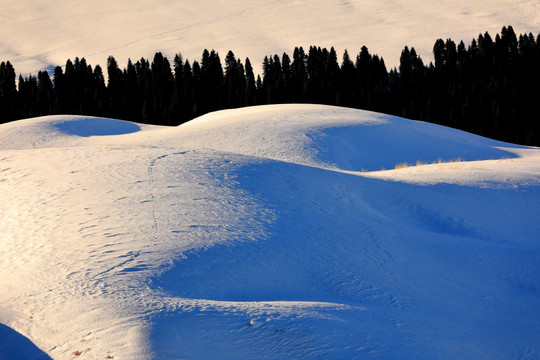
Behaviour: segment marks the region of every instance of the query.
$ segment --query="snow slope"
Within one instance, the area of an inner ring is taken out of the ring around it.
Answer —
[[[68,58],[85,57],[90,64],[105,67],[107,57],[112,54],[123,67],[129,58],[135,61],[143,57],[151,59],[156,51],[161,51],[171,59],[179,51],[191,61],[200,59],[203,49],[215,49],[224,58],[228,50],[233,50],[238,58],[249,57],[257,72],[264,56],[286,52],[291,56],[295,46],[335,46],[340,56],[346,47],[352,55],[357,54],[363,45],[384,58],[389,68],[398,65],[401,51],[405,45],[413,46],[425,60],[431,60],[433,45],[438,38],[469,41],[488,30],[493,36],[504,26],[512,25],[517,33],[540,32],[540,6],[537,0],[485,0],[472,2],[464,0],[395,0],[391,1],[365,0],[296,0],[282,1],[278,0],[226,1],[196,0],[169,1],[159,0],[136,1],[120,0],[115,1],[20,0],[3,2],[0,26],[0,61],[12,61],[17,72],[26,75],[51,66],[64,65]]]
[[[502,143],[447,128],[364,111],[316,105],[274,105],[216,112],[171,129],[106,119],[55,115],[0,125],[0,324],[0,358],[106,359],[359,359],[368,358],[391,359],[532,359],[540,357],[540,241],[540,150]],[[404,161],[414,166],[393,169]]]

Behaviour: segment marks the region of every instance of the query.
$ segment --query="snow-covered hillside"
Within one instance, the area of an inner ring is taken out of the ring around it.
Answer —
[[[132,1],[125,0],[109,1],[104,0],[82,1],[58,0],[17,0],[2,3],[2,20],[0,24],[0,61],[12,61],[18,73],[27,74],[52,66],[63,65],[68,58],[85,57],[90,64],[105,66],[107,57],[113,54],[123,67],[129,59],[152,58],[156,51],[161,51],[170,58],[179,51],[191,61],[200,59],[203,49],[216,49],[223,58],[228,50],[233,50],[238,58],[249,57],[257,72],[265,55],[287,52],[291,56],[295,46],[335,46],[340,56],[346,47],[352,55],[356,55],[365,44],[372,53],[381,55],[389,68],[398,65],[400,53],[405,45],[414,46],[424,59],[431,60],[433,45],[438,38],[469,41],[486,31],[493,35],[499,32],[503,26],[512,25],[517,33],[540,32],[540,5],[537,0],[493,0],[489,1],[443,0],[398,0],[388,1],[366,0],[295,0],[283,1],[253,0],[248,2],[236,0],[226,1],[198,0],[166,1],[162,0]]]
[[[176,128],[155,127],[114,120],[72,116],[56,116],[24,120],[0,125],[0,325],[0,359],[235,359],[444,359],[531,359],[540,357],[540,239],[540,150],[501,143],[447,128],[363,111],[315,105],[278,105],[214,112]],[[395,169],[405,162],[413,166]]]

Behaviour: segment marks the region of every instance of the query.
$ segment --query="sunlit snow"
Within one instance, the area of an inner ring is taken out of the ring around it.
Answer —
[[[199,60],[204,49],[214,49],[224,58],[228,50],[233,50],[238,59],[249,57],[257,73],[265,55],[288,53],[291,57],[295,45],[307,48],[312,45],[329,48],[333,45],[340,56],[346,48],[351,55],[356,55],[365,44],[372,53],[383,57],[388,68],[398,66],[400,54],[405,45],[414,47],[427,64],[432,58],[433,45],[438,38],[469,42],[487,31],[494,36],[504,26],[512,25],[517,33],[532,33],[536,36],[540,31],[540,3],[536,0],[492,0],[488,1],[446,0],[339,0],[239,1],[191,0],[173,1],[155,0],[139,1],[117,0],[74,1],[70,0],[17,0],[2,3],[2,20],[0,24],[0,61],[12,61],[17,72],[25,75],[66,63],[67,58],[85,57],[89,64],[105,66],[107,57],[112,54],[123,67],[130,57],[134,62],[143,57],[151,59],[156,51],[161,51],[171,59],[178,51],[191,61]]]
[[[18,121],[0,126],[0,324],[0,359],[24,358],[53,359],[355,359],[371,358],[392,359],[511,359],[540,357],[540,267],[538,261],[540,254],[540,150],[502,143],[443,127],[364,111],[316,105],[275,105],[223,111],[207,115],[173,129],[105,119],[76,116],[54,116]]]

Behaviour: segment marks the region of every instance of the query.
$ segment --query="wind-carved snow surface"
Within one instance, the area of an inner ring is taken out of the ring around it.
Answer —
[[[488,31],[493,37],[505,26],[512,25],[517,33],[532,33],[536,36],[540,31],[539,0],[502,0],[480,1],[452,0],[386,0],[297,0],[279,1],[257,0],[243,1],[187,0],[179,1],[149,0],[142,2],[123,0],[110,1],[100,0],[78,2],[66,0],[19,0],[4,3],[2,9],[5,15],[0,22],[0,33],[5,34],[0,40],[0,61],[12,61],[17,72],[26,75],[47,68],[51,75],[55,65],[65,65],[67,58],[83,57],[94,66],[98,64],[105,68],[108,56],[112,54],[123,68],[129,57],[134,62],[142,57],[151,59],[158,50],[171,59],[179,52],[191,61],[199,60],[204,49],[214,49],[224,58],[230,49],[243,61],[249,56],[256,72],[261,71],[260,65],[265,55],[287,53],[292,57],[294,46],[302,46],[306,49],[312,45],[330,48],[334,46],[340,57],[346,48],[353,57],[364,44],[372,53],[383,57],[388,68],[399,66],[399,58],[404,46],[414,47],[427,64],[432,58],[433,45],[438,38],[451,38],[457,43],[462,40],[467,44],[481,33]]]
[[[539,280],[540,150],[498,142],[431,124],[357,110],[313,105],[279,105],[230,110],[209,114],[176,128],[155,127],[108,119],[62,116],[31,119],[0,125],[0,324],[0,353],[0,358],[71,359],[304,359],[421,358],[530,359],[540,357],[540,285]],[[406,161],[411,167],[393,169]]]

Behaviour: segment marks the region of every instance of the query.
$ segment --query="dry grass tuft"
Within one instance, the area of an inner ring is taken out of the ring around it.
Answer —
[[[395,166],[396,171],[398,169],[403,169],[409,167],[409,165],[405,162],[397,164]]]
[[[428,162],[424,162],[421,160],[417,160],[415,164],[414,165],[410,165],[405,162],[396,164],[394,168],[394,169],[398,170],[399,169],[403,169],[412,166],[420,166],[429,164]],[[462,162],[466,161],[460,157],[458,157],[455,159],[446,161],[441,158],[439,158],[431,163],[432,164],[444,164]],[[383,171],[385,170],[384,167],[380,170]]]

